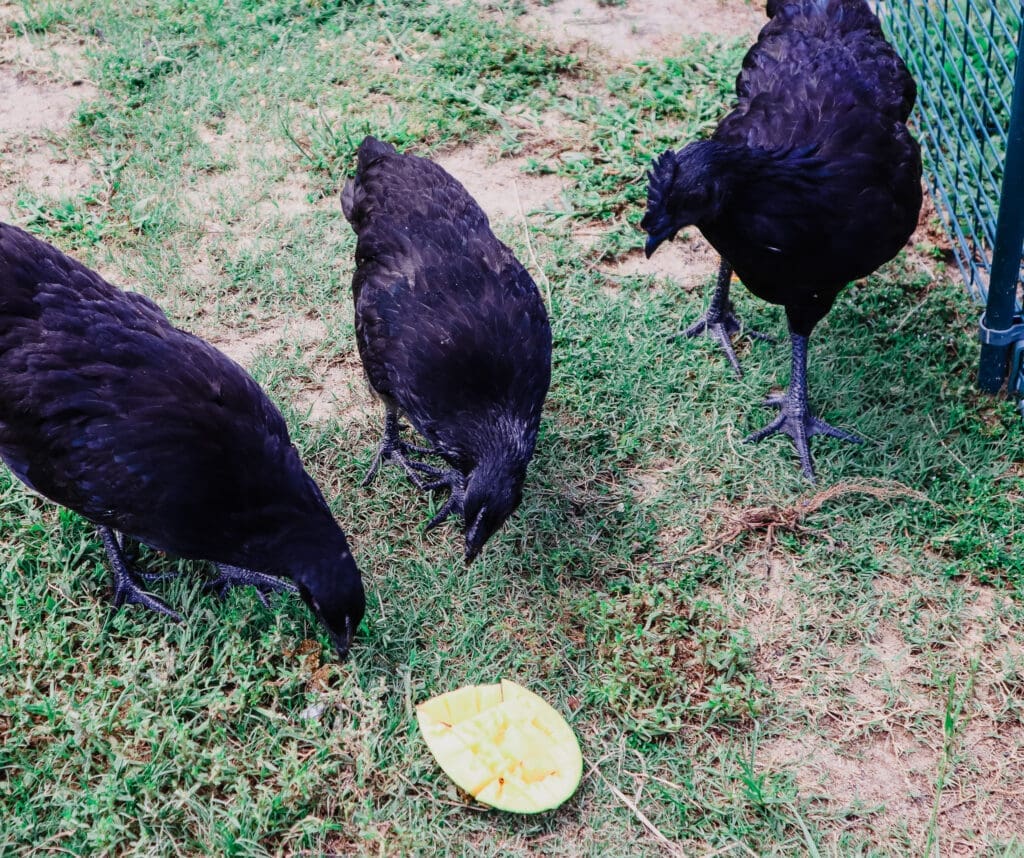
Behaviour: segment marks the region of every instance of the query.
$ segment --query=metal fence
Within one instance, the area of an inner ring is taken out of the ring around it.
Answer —
[[[1014,0],[881,0],[874,5],[890,39],[900,52],[918,84],[919,98],[914,120],[925,152],[925,171],[929,189],[951,237],[957,261],[973,297],[987,306],[980,324],[982,351],[978,380],[983,389],[996,392],[1008,377],[1008,391],[1024,397],[1024,325],[1021,284],[1024,280],[1024,60],[1019,60],[1024,44],[1024,3]]]

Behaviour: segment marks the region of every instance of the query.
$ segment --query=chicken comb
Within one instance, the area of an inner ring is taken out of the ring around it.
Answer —
[[[675,151],[668,149],[653,161],[651,169],[646,173],[649,180],[648,199],[648,209],[652,210],[659,205],[673,182],[678,166]]]

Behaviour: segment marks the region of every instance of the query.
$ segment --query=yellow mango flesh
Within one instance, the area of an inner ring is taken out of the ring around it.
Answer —
[[[534,693],[503,679],[500,684],[466,687],[431,699],[417,706],[418,723],[429,748],[445,772],[457,785],[480,801],[493,807],[518,813],[536,813],[557,807],[573,794],[582,777],[582,756],[575,734],[558,712]]]

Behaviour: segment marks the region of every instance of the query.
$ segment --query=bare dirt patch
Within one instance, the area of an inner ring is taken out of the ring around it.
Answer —
[[[648,469],[634,472],[630,478],[631,491],[635,500],[639,503],[649,503],[657,499],[671,482],[677,470],[677,463],[667,460],[662,460],[655,463]]]
[[[83,86],[86,82],[88,63],[85,56],[86,40],[68,31],[55,31],[39,34],[16,35],[9,27],[10,22],[24,20],[20,7],[0,6],[0,65],[9,65],[23,72],[38,74],[49,79],[71,83],[78,81]]]
[[[80,193],[95,183],[96,177],[88,162],[70,160],[53,138],[67,132],[80,105],[98,95],[96,88],[83,77],[86,66],[85,41],[69,33],[14,35],[9,22],[25,20],[24,8],[20,5],[0,4],[0,97],[4,106],[0,114],[0,187],[7,189],[24,188],[35,194],[56,197],[67,197]],[[0,208],[0,219],[15,219],[9,203]]]
[[[208,334],[207,339],[220,350],[243,367],[251,367],[253,361],[260,353],[281,342],[287,342],[305,346],[312,346],[321,342],[328,336],[328,329],[322,321],[305,317],[283,319],[276,324],[270,325],[254,333],[243,334],[231,331],[219,331]]]
[[[216,127],[199,128],[198,137],[208,148],[215,166],[197,171],[192,186],[184,195],[195,212],[209,212],[211,201],[227,207],[242,200],[252,204],[249,214],[258,219],[276,215],[289,217],[306,213],[314,206],[309,200],[313,190],[304,173],[298,169],[291,169],[299,159],[299,152],[274,135],[254,137],[249,126],[237,116],[232,116]]]
[[[871,827],[883,835],[888,833],[893,823],[905,823],[911,831],[922,832],[929,818],[932,804],[932,783],[938,760],[938,750],[920,745],[913,735],[900,728],[887,733],[845,745],[823,743],[811,737],[777,739],[762,749],[765,761],[773,766],[793,768],[799,790],[810,796],[829,796],[829,802],[839,806],[857,805],[863,809],[856,815],[867,816]]]
[[[255,212],[258,217],[268,217],[291,218],[300,217],[307,214],[314,208],[341,207],[336,195],[320,196],[314,203],[310,198],[316,196],[303,174],[294,174],[285,179],[268,186],[256,204]]]
[[[214,158],[229,162],[236,160],[238,154],[237,150],[240,145],[247,144],[251,139],[244,122],[236,116],[232,116],[217,124],[198,127],[196,133],[200,142],[206,145]]]
[[[10,27],[11,22],[25,20],[24,8],[19,4],[2,4],[0,8],[0,95],[4,108],[0,115],[0,139],[38,136],[65,131],[79,105],[97,94],[95,86],[85,78],[85,40],[69,32],[17,35]]]
[[[700,288],[716,275],[719,265],[719,255],[697,231],[689,230],[684,234],[680,234],[676,241],[662,245],[654,255],[648,259],[642,251],[636,250],[612,262],[601,263],[597,266],[599,271],[613,281],[627,277],[652,276],[659,282],[688,291]]]
[[[87,189],[97,181],[97,176],[89,162],[82,160],[73,160],[57,148],[46,144],[41,144],[33,148],[13,153],[11,161],[12,172],[24,180],[26,176],[31,176],[32,190],[54,197],[71,196]]]
[[[667,3],[656,0],[630,0],[623,6],[605,6],[594,0],[557,0],[549,5],[530,4],[528,13],[517,20],[525,29],[546,37],[559,47],[585,57],[592,51],[622,62],[670,55],[676,52],[682,39],[707,34],[728,38],[747,36],[752,40],[766,20],[762,6],[740,0],[689,0],[685,3]]]
[[[65,130],[72,120],[78,107],[82,102],[95,95],[95,88],[83,81],[76,84],[59,85],[9,67],[0,67],[0,100],[4,105],[4,109],[0,114],[0,139],[25,136],[38,136],[47,132],[54,133]]]
[[[925,191],[917,228],[908,241],[905,252],[908,266],[918,269],[927,275],[930,280],[936,282],[945,276],[957,280],[961,279],[959,270],[955,262],[955,255],[952,243],[943,225],[942,217],[930,195]]]
[[[220,268],[218,260],[235,257],[240,253],[264,253],[274,248],[275,231],[287,222],[289,229],[298,228],[297,223],[314,212],[339,206],[336,195],[320,195],[313,186],[311,178],[300,164],[301,156],[298,150],[281,137],[270,134],[253,135],[240,117],[232,115],[216,125],[198,128],[198,135],[205,148],[193,157],[187,177],[189,185],[183,193],[185,208],[201,235],[190,268],[190,275],[200,282],[210,282]]]
[[[317,423],[336,418],[345,424],[372,425],[380,410],[380,406],[371,393],[357,353],[354,349],[347,354],[331,363],[318,377],[316,385],[305,388],[296,399],[294,406],[300,413],[306,414],[311,422]]]
[[[940,814],[961,834],[953,840],[959,854],[973,854],[982,852],[977,841],[985,835],[1010,843],[1015,837],[1019,848],[1024,818],[1024,796],[1019,787],[1019,774],[1024,768],[1024,733],[1019,724],[1009,728],[988,720],[971,721],[964,732],[962,745],[970,750],[970,766],[961,774],[957,773],[948,799],[944,799]],[[1009,850],[1004,854],[1018,854]]]
[[[927,842],[938,785],[942,784],[935,824],[941,854],[983,854],[998,842],[1007,842],[1024,829],[1024,800],[1016,786],[1024,753],[1024,716],[1020,707],[1015,665],[1024,665],[1024,634],[1006,621],[1000,598],[989,588],[968,583],[963,607],[951,613],[946,603],[930,605],[910,578],[882,576],[876,581],[880,607],[892,608],[897,616],[879,621],[865,638],[846,645],[817,648],[814,639],[831,621],[797,584],[799,569],[773,556],[767,575],[738,597],[724,596],[723,605],[738,604],[758,648],[758,674],[779,694],[778,712],[804,711],[804,724],[765,741],[759,750],[763,767],[790,770],[802,795],[846,813],[850,826],[887,845],[902,830],[919,849]],[[922,649],[914,640],[926,628],[929,645]],[[949,686],[935,677],[954,677],[952,710]],[[952,711],[953,735],[943,725]]]
[[[763,575],[758,576],[755,585],[737,594],[737,601],[745,612],[744,621],[761,647],[769,646],[786,637],[789,631],[788,622],[799,616],[802,600],[794,590],[792,582],[796,571],[792,564],[779,556],[768,555],[763,566]],[[722,604],[728,604],[723,597]]]
[[[942,218],[931,196],[926,192],[923,196],[923,202],[919,216],[917,228],[910,240],[912,246],[921,244],[935,248],[944,256],[952,254],[953,248],[949,236],[944,227]]]
[[[210,247],[212,243],[208,235],[204,235],[183,261],[185,272],[185,280],[195,286],[215,287],[223,273],[223,255]],[[202,317],[206,312],[206,308],[198,307],[193,310],[196,317]]]
[[[57,146],[45,141],[34,141],[21,145],[10,144],[4,147],[0,161],[0,187],[5,191],[4,202],[0,204],[0,220],[11,221],[17,219],[10,203],[15,195],[15,189],[23,188],[34,194],[57,198],[76,196],[95,186],[99,179],[90,162],[71,159]]]
[[[184,197],[190,209],[196,213],[209,214],[214,206],[223,207],[228,200],[242,192],[248,186],[250,177],[247,171],[225,170],[211,170],[197,174],[191,187],[184,191]]]
[[[0,26],[6,26],[9,22],[16,21],[24,21],[26,16],[22,5],[11,2],[0,3]]]
[[[531,175],[524,173],[525,159],[501,156],[496,147],[487,144],[460,147],[436,157],[436,162],[462,183],[491,219],[519,220],[545,212],[565,209],[560,197],[564,187],[561,179],[554,175]]]

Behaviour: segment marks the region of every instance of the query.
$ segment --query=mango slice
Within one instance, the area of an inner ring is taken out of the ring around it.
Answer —
[[[417,719],[427,745],[443,770],[458,786],[484,804],[503,810],[520,813],[537,813],[558,807],[574,793],[582,777],[582,756],[576,736],[561,715],[540,697],[507,679],[498,684],[469,686],[432,698],[417,706]]]

